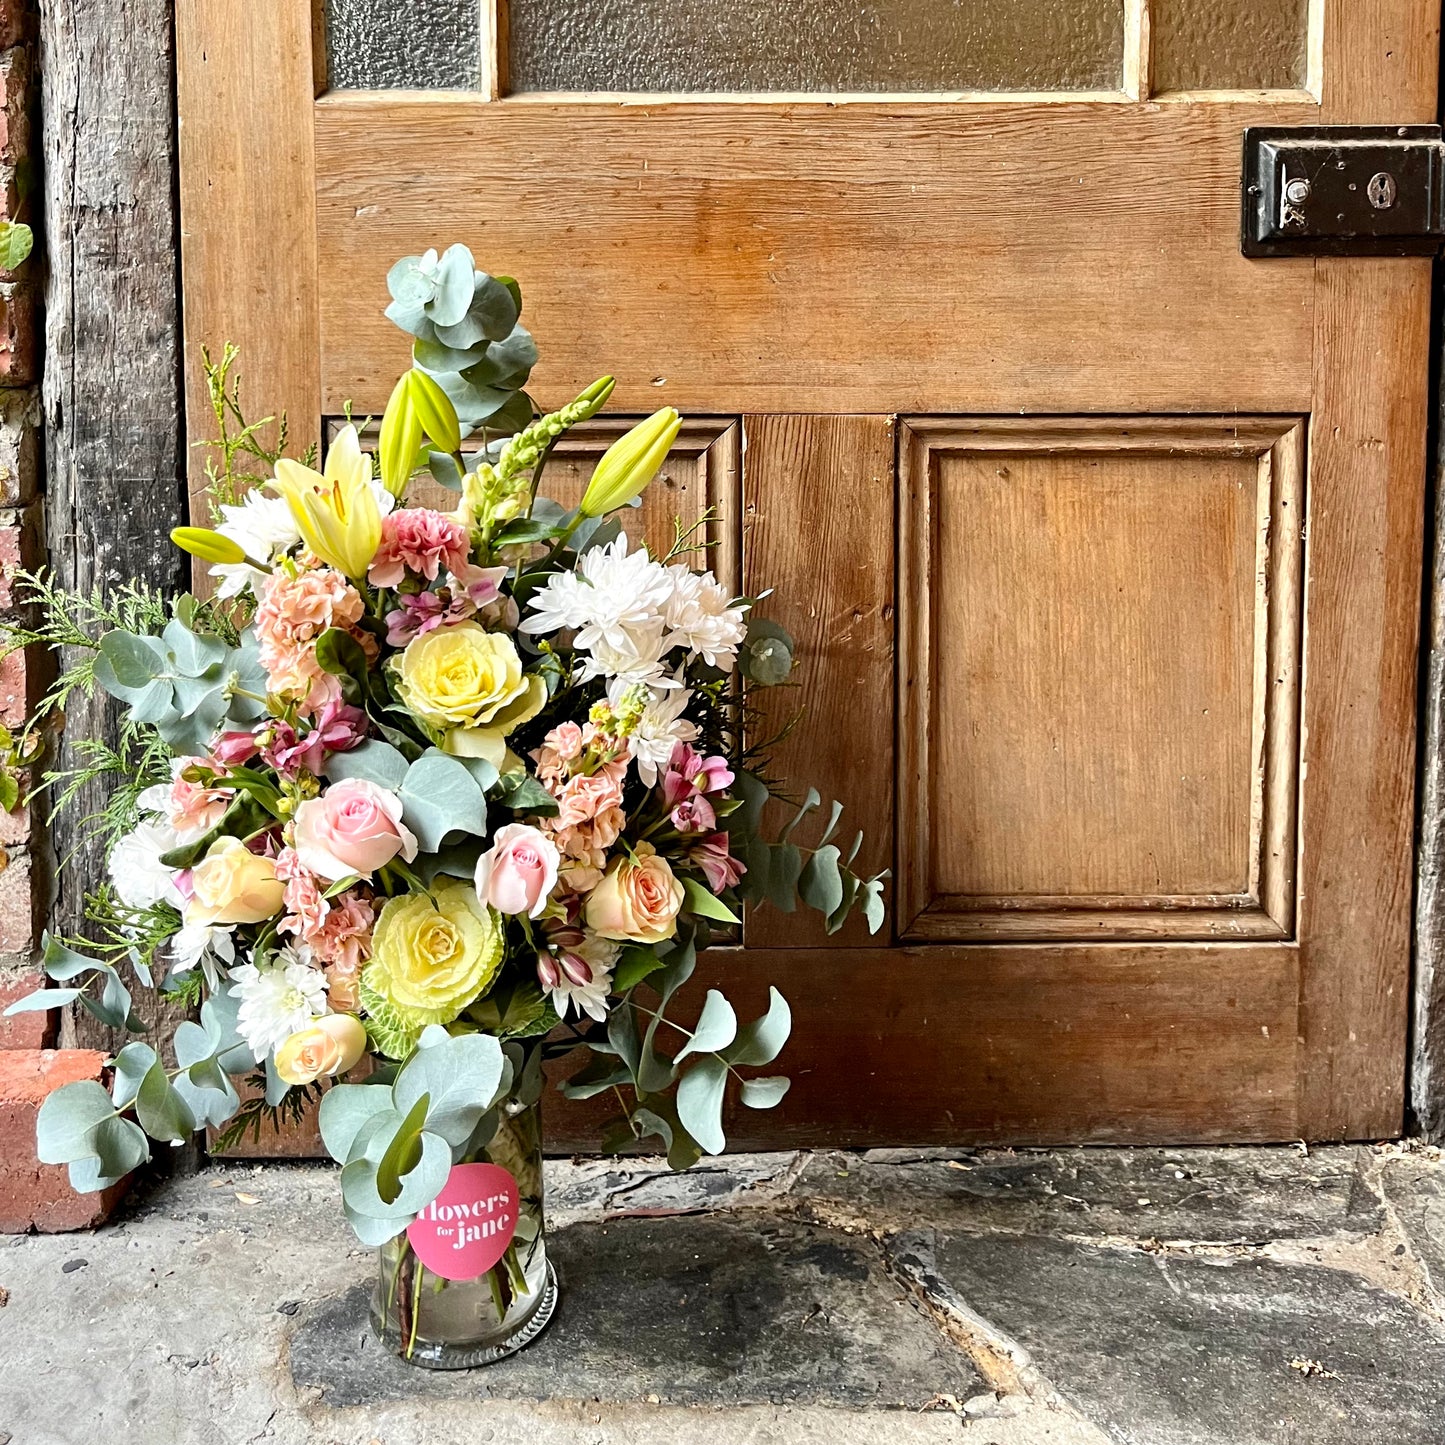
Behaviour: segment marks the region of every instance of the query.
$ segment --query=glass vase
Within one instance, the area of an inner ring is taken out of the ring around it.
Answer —
[[[546,1255],[539,1104],[509,1101],[500,1106],[497,1131],[489,1143],[462,1162],[490,1163],[504,1169],[516,1180],[518,1200],[517,1230],[498,1263],[475,1279],[448,1279],[424,1266],[405,1231],[379,1249],[379,1273],[371,1307],[371,1326],[386,1347],[411,1364],[432,1369],[464,1369],[493,1362],[515,1353],[542,1332],[556,1308],[557,1284]]]

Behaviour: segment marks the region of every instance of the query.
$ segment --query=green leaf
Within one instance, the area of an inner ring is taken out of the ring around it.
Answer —
[[[492,546],[497,547],[538,543],[551,539],[559,534],[559,529],[547,521],[534,517],[520,517],[504,525],[492,536]]]
[[[158,1056],[152,1046],[140,1041],[133,1041],[126,1044],[115,1056],[112,1065],[114,1072],[111,1095],[115,1107],[121,1109],[128,1107],[135,1101],[145,1078],[158,1061]]]
[[[31,254],[33,247],[33,233],[31,227],[21,222],[0,221],[0,268],[11,271],[17,269]]]
[[[363,983],[359,987],[359,999],[367,1016],[364,1022],[368,1035],[377,1050],[388,1057],[396,1059],[406,1058],[413,1050],[421,1030],[401,1016],[386,999]]]
[[[555,816],[559,810],[557,801],[535,777],[525,772],[514,772],[503,775],[499,782],[500,797],[505,806],[518,813],[526,813],[541,816]]]
[[[117,630],[105,634],[100,638],[96,677],[104,689],[124,701],[130,702],[147,688],[165,668],[165,649],[159,639]]]
[[[348,632],[334,627],[325,630],[317,640],[315,647],[316,662],[329,674],[352,682],[354,686],[346,700],[354,704],[362,698],[368,689],[370,666],[365,653],[357,639]]]
[[[641,1053],[641,1040],[637,1024],[636,1012],[629,1002],[620,1002],[612,1008],[607,1020],[607,1038],[616,1054],[626,1065],[630,1073],[635,1077],[639,1066]]]
[[[152,1138],[162,1142],[182,1143],[195,1131],[196,1121],[187,1103],[173,1088],[163,1065],[158,1060],[145,1075],[136,1098],[136,1113],[142,1128]]]
[[[685,876],[682,880],[688,909],[697,915],[723,922],[736,924],[741,921],[729,907],[695,880]]]
[[[93,1081],[81,1081],[62,1086],[46,1096],[38,1112],[36,1126],[36,1154],[41,1163],[64,1164],[86,1157],[94,1152],[91,1146],[92,1135],[102,1121],[113,1116],[116,1111],[111,1097],[101,1085]]]
[[[405,756],[392,744],[376,739],[368,739],[355,748],[332,754],[326,761],[326,776],[332,781],[357,778],[372,782],[393,792],[399,790],[410,766]]]
[[[724,996],[717,989],[709,989],[697,1024],[692,1036],[674,1058],[674,1064],[680,1063],[682,1059],[692,1054],[709,1053],[723,1050],[734,1041],[737,1033],[737,1020],[735,1012]]]
[[[746,636],[738,655],[738,664],[745,677],[760,686],[777,686],[789,681],[794,665],[795,644],[784,628],[773,622],[750,614]]]
[[[70,1162],[69,1174],[72,1187],[79,1192],[94,1192],[108,1188],[146,1162],[149,1157],[149,1147],[144,1133],[138,1125],[128,1119],[112,1117],[99,1122],[91,1137],[91,1156]]]
[[[463,491],[463,473],[454,457],[444,452],[428,451],[428,467],[434,480],[446,490],[459,494]]]
[[[569,1079],[562,1082],[559,1088],[565,1097],[576,1100],[585,1100],[613,1088],[629,1084],[632,1080],[627,1068],[617,1066],[610,1057],[600,1055],[594,1057],[581,1069]]]
[[[65,1006],[73,1002],[80,994],[81,990],[77,988],[42,988],[11,1003],[4,1011],[4,1016],[36,1011],[44,1011]]]
[[[735,1040],[721,1052],[731,1065],[764,1066],[775,1060],[788,1040],[792,1025],[791,1011],[786,999],[774,986],[769,988],[769,1007],[764,1015],[740,1029]]]
[[[380,1198],[388,1205],[395,1203],[402,1191],[401,1178],[412,1171],[420,1161],[422,1152],[421,1135],[431,1101],[429,1095],[423,1092],[415,1100],[402,1120],[376,1167],[375,1187]],[[393,1108],[398,1108],[394,1099]]]
[[[882,877],[869,880],[863,884],[864,900],[863,911],[870,935],[877,933],[885,921],[885,906],[883,898],[884,882]]]
[[[839,867],[839,848],[829,843],[813,853],[799,880],[799,891],[804,903],[829,918],[834,914],[843,900],[844,886]]]
[[[678,1082],[676,1100],[679,1118],[686,1129],[706,1153],[717,1155],[727,1147],[721,1121],[724,1088],[728,1074],[728,1065],[711,1053],[698,1059]]]
[[[98,999],[87,993],[80,994],[79,1002],[91,1014],[109,1027],[137,1032],[143,1031],[146,1025],[134,1012],[130,993],[120,979],[115,969],[109,965],[100,964],[96,971],[102,974],[104,979],[101,993]]]
[[[484,795],[472,774],[461,762],[437,749],[427,750],[408,770],[399,792],[403,807],[403,822],[415,834],[423,850],[437,851],[452,834],[482,835],[486,833],[487,811]]]
[[[631,945],[624,948],[619,956],[614,975],[613,988],[616,993],[625,994],[664,965],[664,959],[660,958],[652,948],[638,945]]]
[[[756,1109],[768,1109],[776,1106],[787,1093],[791,1082],[789,1078],[782,1076],[772,1076],[747,1079],[741,1084],[740,1099],[745,1106]]]
[[[340,1084],[329,1088],[322,1099],[318,1112],[318,1122],[322,1141],[332,1159],[341,1164],[349,1162],[353,1144],[362,1127],[378,1113],[391,1108],[391,1088],[372,1084]]]
[[[508,1068],[500,1043],[488,1034],[473,1033],[452,1037],[443,1036],[443,1041],[418,1049],[400,1072],[393,1086],[393,1107],[399,1111],[412,1110],[418,1097],[430,1100],[428,1112],[424,1115],[426,1131],[437,1135],[453,1146],[465,1143],[481,1116],[493,1105]]]

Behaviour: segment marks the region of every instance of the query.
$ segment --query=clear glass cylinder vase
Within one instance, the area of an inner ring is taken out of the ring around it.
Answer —
[[[541,1333],[555,1309],[558,1288],[546,1254],[539,1103],[501,1105],[497,1129],[491,1141],[464,1161],[495,1164],[515,1178],[519,1203],[516,1232],[498,1264],[475,1279],[447,1279],[425,1267],[404,1232],[380,1248],[378,1279],[371,1306],[372,1329],[389,1349],[411,1364],[434,1369],[464,1369],[493,1362],[516,1352]]]

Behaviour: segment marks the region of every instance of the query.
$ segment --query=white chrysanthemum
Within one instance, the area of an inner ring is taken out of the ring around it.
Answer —
[[[615,679],[626,685],[648,684],[662,688],[677,686],[666,675],[664,659],[667,645],[662,622],[659,618],[649,625],[622,630],[615,639],[596,637],[589,652],[584,654],[579,680],[584,682],[596,677]]]
[[[215,991],[235,959],[236,953],[232,927],[186,924],[171,938],[169,952],[176,973],[190,972],[200,967],[209,990]]]
[[[551,990],[552,1004],[559,1018],[566,1018],[569,1006],[575,1006],[579,1015],[585,1013],[598,1022],[606,1022],[612,974],[620,949],[617,943],[589,934],[583,943],[572,950],[587,963],[591,972],[591,979],[585,984],[574,983],[562,972],[559,985]]]
[[[161,860],[162,855],[176,848],[180,841],[175,830],[163,821],[145,820],[116,843],[108,859],[109,874],[117,895],[127,906],[144,910],[162,902],[181,909],[185,904],[176,882],[178,870],[166,866]]]
[[[745,605],[731,606],[729,594],[716,580],[712,573],[694,574],[679,564],[667,569],[674,590],[663,615],[670,631],[668,646],[684,646],[691,652],[701,655],[710,666],[731,671],[738,647],[746,636]]]
[[[321,970],[311,967],[298,949],[284,949],[263,969],[250,962],[233,970],[230,978],[239,1001],[237,1028],[258,1059],[263,1059],[294,1033],[306,1028],[326,1011],[326,977]]]
[[[270,496],[258,489],[250,491],[239,505],[222,505],[219,509],[222,519],[215,530],[237,543],[256,562],[269,565],[278,554],[288,551],[300,542],[301,537],[288,504],[283,498]],[[211,567],[210,576],[220,579],[216,595],[223,598],[237,595],[248,586],[254,588],[270,574],[246,562],[217,564]]]
[[[554,573],[528,603],[532,615],[521,623],[521,630],[530,633],[555,631],[565,627],[579,629],[576,644],[581,650],[595,650],[601,642],[617,651],[631,648],[631,635],[657,626],[674,587],[665,569],[653,560],[644,548],[629,552],[625,533],[609,544],[584,553],[574,573]]]
[[[650,701],[635,729],[629,736],[629,746],[640,777],[648,787],[656,786],[660,770],[667,765],[677,742],[693,742],[699,734],[698,726],[683,715],[693,693],[669,679],[672,690],[652,689]],[[620,681],[609,687],[609,699],[614,709],[619,707],[629,684]]]

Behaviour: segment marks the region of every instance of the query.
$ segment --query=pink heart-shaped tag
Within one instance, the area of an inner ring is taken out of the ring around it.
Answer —
[[[491,1163],[465,1163],[453,1167],[441,1192],[413,1221],[407,1231],[410,1243],[424,1266],[444,1279],[457,1281],[477,1279],[501,1261],[517,1230],[520,1197],[515,1179],[506,1169]]]

